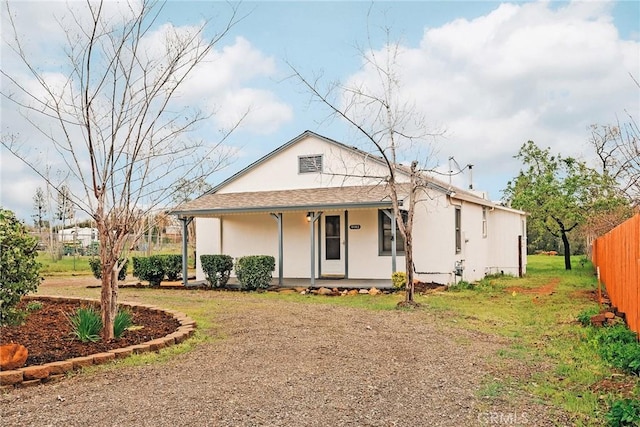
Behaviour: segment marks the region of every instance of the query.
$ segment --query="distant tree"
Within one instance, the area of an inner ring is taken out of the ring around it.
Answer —
[[[213,188],[203,177],[192,181],[190,181],[183,179],[177,181],[174,186],[173,193],[173,201],[175,205],[187,202],[195,198],[204,194]],[[192,220],[187,227],[187,236],[182,236],[187,238],[189,249],[195,252],[196,239],[195,224]]]
[[[34,213],[32,216],[34,219],[34,225],[37,229],[40,236],[43,228],[48,222],[44,219],[47,213],[47,202],[46,197],[41,187],[38,187],[33,198],[34,204]]]
[[[577,227],[587,221],[594,213],[606,211],[627,203],[620,196],[611,178],[587,167],[584,163],[572,158],[552,154],[549,148],[541,149],[532,141],[528,141],[520,149],[515,158],[522,161],[524,168],[514,180],[509,182],[504,192],[505,199],[512,207],[529,212],[531,216],[529,222],[530,227],[538,232],[545,230],[563,241],[565,269],[571,270],[570,254],[571,250],[568,234]]]
[[[3,67],[0,72],[3,77],[1,92],[6,101],[13,101],[51,148],[49,152],[65,165],[63,172],[74,192],[71,196],[73,208],[88,213],[98,231],[100,260],[102,268],[101,311],[104,341],[113,339],[113,323],[117,312],[118,274],[122,266],[122,254],[129,240],[141,236],[133,234],[141,217],[167,204],[172,199],[171,184],[181,179],[190,181],[211,175],[228,155],[222,144],[241,121],[220,132],[220,138],[214,142],[189,138],[188,133],[210,118],[212,114],[200,111],[180,99],[184,86],[199,64],[210,59],[213,49],[237,22],[235,6],[230,3],[230,19],[221,22],[220,32],[213,31],[205,19],[199,25],[177,28],[170,24],[158,25],[164,2],[142,0],[124,4],[116,2],[96,1],[69,4],[67,20],[58,20],[66,42],[64,61],[41,69],[22,43],[29,28],[18,31],[15,15],[8,2],[2,2],[13,35],[3,40],[3,51],[16,55],[24,67],[19,71]],[[61,192],[59,184],[49,179],[47,165],[3,136],[2,145],[42,177],[53,188]]]
[[[599,161],[599,169],[601,174],[609,176],[617,184],[621,191],[629,200],[632,206],[640,207],[640,131],[633,118],[629,116],[629,122],[620,124],[594,125],[590,126],[591,136],[588,141],[595,151]]]
[[[57,202],[56,219],[61,222],[61,229],[64,230],[68,219],[70,224],[74,217],[74,208],[73,197],[68,186],[64,184],[60,186],[60,187],[57,193]]]

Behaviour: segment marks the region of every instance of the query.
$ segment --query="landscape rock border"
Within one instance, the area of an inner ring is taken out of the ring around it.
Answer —
[[[119,305],[145,310],[160,312],[170,315],[180,323],[176,331],[163,337],[140,344],[111,350],[101,353],[38,365],[25,367],[13,370],[0,371],[0,391],[12,390],[17,387],[26,387],[60,380],[69,372],[78,370],[84,367],[102,364],[118,359],[122,359],[134,354],[139,354],[151,351],[157,352],[161,349],[184,341],[193,335],[197,326],[196,322],[184,314],[175,310],[163,309],[153,305],[129,302],[120,302]],[[32,301],[66,301],[99,303],[99,301],[91,298],[79,298],[56,296],[49,296],[32,295],[23,297],[23,300]]]

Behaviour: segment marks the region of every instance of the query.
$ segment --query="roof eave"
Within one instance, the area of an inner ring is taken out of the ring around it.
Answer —
[[[241,208],[235,208],[180,210],[169,211],[170,215],[175,215],[179,217],[200,216],[217,216],[233,214],[252,213],[262,213],[296,211],[309,211],[332,210],[346,208],[354,209],[377,208],[392,207],[391,201],[380,201],[378,202],[339,203],[335,204],[314,204],[302,205],[280,206],[272,206]]]

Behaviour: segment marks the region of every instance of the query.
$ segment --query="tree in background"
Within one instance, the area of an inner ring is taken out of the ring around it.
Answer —
[[[102,1],[69,4],[67,20],[58,20],[65,37],[65,60],[54,69],[42,70],[21,43],[27,37],[18,31],[14,14],[8,2],[3,2],[13,33],[3,49],[18,57],[24,68],[12,75],[5,66],[0,72],[3,76],[2,95],[23,112],[38,133],[46,138],[51,155],[61,154],[56,159],[65,165],[62,173],[68,181],[74,208],[89,214],[98,231],[100,260],[102,268],[101,310],[104,340],[113,339],[113,324],[117,309],[117,277],[122,266],[123,252],[140,218],[167,204],[172,198],[172,184],[180,179],[194,180],[211,175],[227,156],[221,145],[240,122],[223,131],[216,142],[190,139],[187,134],[213,114],[197,110],[180,99],[180,91],[199,64],[209,59],[213,49],[237,21],[235,8],[230,3],[230,18],[223,22],[218,33],[212,32],[208,20],[193,26],[177,28],[170,24],[159,26],[158,20],[163,9],[163,2],[144,0],[133,5]],[[0,142],[60,193],[60,184],[50,180],[47,165],[4,136]]]
[[[47,213],[47,201],[44,193],[41,187],[38,187],[33,197],[34,205],[34,213],[32,216],[34,219],[34,225],[38,231],[38,235],[41,237],[43,227],[47,226],[47,221],[44,219]]]
[[[570,157],[565,158],[551,153],[549,148],[541,149],[532,141],[523,144],[515,158],[522,161],[524,168],[514,180],[509,182],[504,192],[506,201],[513,207],[530,213],[529,227],[537,233],[547,232],[562,240],[564,249],[565,269],[571,270],[570,254],[571,250],[568,234],[586,221],[593,215],[623,206],[627,203],[620,195],[611,178],[587,167],[584,163]]]
[[[213,188],[204,178],[200,178],[200,179],[189,181],[183,179],[176,182],[174,186],[174,190],[173,201],[176,206],[194,199],[195,198],[205,194]],[[187,227],[187,236],[183,236],[183,240],[186,237],[190,251],[195,254],[196,238],[195,221],[190,221]]]
[[[36,261],[37,253],[37,240],[29,234],[26,226],[17,219],[12,211],[0,208],[0,325],[18,322],[22,319],[21,312],[15,308],[23,295],[36,291],[40,282],[39,271],[39,265]]]
[[[621,124],[594,125],[590,126],[591,134],[589,142],[594,149],[598,158],[600,173],[609,177],[617,184],[624,196],[628,198],[632,206],[640,208],[640,131],[634,120],[630,117],[629,122]]]

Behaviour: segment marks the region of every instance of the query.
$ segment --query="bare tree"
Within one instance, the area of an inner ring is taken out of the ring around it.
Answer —
[[[599,169],[602,174],[610,177],[616,182],[622,192],[629,200],[632,206],[640,207],[640,131],[637,124],[630,116],[627,123],[621,123],[602,125],[595,124],[590,127],[591,135],[589,142],[594,149],[599,161]]]
[[[398,229],[404,240],[405,270],[407,275],[406,298],[402,305],[414,305],[413,221],[416,203],[423,195],[427,185],[426,175],[433,150],[433,140],[444,132],[431,130],[413,102],[403,100],[399,60],[401,48],[399,43],[390,41],[390,29],[385,29],[387,42],[382,52],[375,52],[369,39],[369,49],[359,49],[365,69],[375,75],[375,80],[372,84],[360,83],[332,83],[325,89],[318,78],[307,78],[294,66],[289,64],[294,76],[311,95],[313,100],[319,102],[329,109],[331,116],[347,123],[362,137],[364,150],[381,157],[387,172],[385,177],[367,176],[366,169],[363,178],[378,179],[380,184],[387,186]],[[427,150],[420,162],[416,158],[410,159],[410,167],[401,164],[404,155],[415,155],[421,148]]]
[[[101,307],[103,324],[102,338],[106,340],[113,338],[113,322],[117,309],[119,259],[140,217],[170,201],[172,197],[172,183],[180,179],[192,180],[208,176],[227,160],[221,145],[237,125],[223,131],[216,142],[193,140],[186,134],[212,115],[194,109],[180,99],[181,90],[196,67],[208,58],[214,47],[238,21],[235,7],[229,5],[230,18],[224,21],[218,32],[212,35],[208,20],[196,26],[176,28],[169,24],[160,26],[158,20],[165,3],[150,0],[128,3],[124,10],[112,11],[116,4],[107,2],[87,2],[82,10],[76,3],[69,6],[69,25],[59,21],[66,38],[66,58],[55,78],[51,78],[51,70],[41,70],[23,46],[16,22],[8,3],[5,7],[14,36],[6,45],[19,59],[30,79],[2,68],[2,95],[16,104],[33,126],[56,152],[68,177],[75,208],[88,214],[95,222],[98,232],[102,273]],[[2,144],[56,189],[58,185],[50,180],[41,162],[7,138],[2,138]]]

